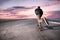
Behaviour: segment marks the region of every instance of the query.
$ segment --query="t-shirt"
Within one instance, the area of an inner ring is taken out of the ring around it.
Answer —
[[[35,9],[35,11],[36,15],[40,14],[41,16],[43,13],[42,9]]]

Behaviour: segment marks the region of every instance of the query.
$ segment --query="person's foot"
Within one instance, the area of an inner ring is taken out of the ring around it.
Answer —
[[[41,31],[45,30],[41,27],[39,27],[40,31]]]
[[[37,26],[39,26],[38,24]]]

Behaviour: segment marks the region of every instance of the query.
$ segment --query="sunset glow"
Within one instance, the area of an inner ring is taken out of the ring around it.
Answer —
[[[11,2],[9,1],[9,3],[7,2],[5,4],[8,3],[7,5],[4,5],[4,1],[3,1],[3,4],[2,3],[0,4],[1,6],[0,8],[1,10],[0,10],[0,19],[28,19],[29,18],[30,19],[30,18],[36,18],[35,11],[34,11],[37,8],[37,6],[40,6],[43,11],[43,16],[42,17],[46,17],[46,18],[60,18],[59,14],[60,15],[60,8],[59,8],[60,6],[59,5],[60,5],[60,1],[58,1],[56,0],[54,1],[54,0],[52,1],[47,0],[45,1],[45,0],[38,0],[38,1],[34,0],[34,3],[33,0],[29,0],[27,1],[27,0],[24,0],[24,1],[19,0],[17,2],[15,2],[16,0],[14,1],[11,0]],[[16,3],[16,4],[13,4],[13,3]],[[8,4],[10,3],[11,5]],[[23,4],[22,2],[24,2]],[[30,4],[28,4],[30,2]],[[26,3],[24,4],[24,3]],[[31,4],[31,3],[33,3]],[[20,5],[18,6],[18,5]],[[19,2],[20,1],[20,2]],[[41,2],[40,2],[41,1]],[[12,2],[13,2],[13,3]],[[20,3],[21,2],[21,3]],[[12,3],[12,4],[11,4]],[[18,5],[17,4],[18,4]],[[27,4],[27,5],[26,4]],[[9,5],[9,6],[8,5]],[[33,5],[33,6],[32,6]],[[54,17],[53,17],[54,16]]]

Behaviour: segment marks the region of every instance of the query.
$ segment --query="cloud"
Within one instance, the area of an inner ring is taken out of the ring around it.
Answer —
[[[51,1],[60,1],[60,0],[48,0]]]
[[[49,5],[54,3],[52,2],[59,2],[59,0],[55,1],[56,0],[51,1],[53,0],[49,1],[51,0],[37,0],[39,1],[35,0],[34,1],[32,0],[0,0],[0,8],[1,10],[4,9],[15,6],[27,6],[25,7],[31,6],[29,7],[33,6],[44,5],[48,6]]]
[[[60,18],[60,11],[49,11],[51,12],[47,12],[46,17],[49,18]]]
[[[32,14],[31,13],[32,10],[31,9],[35,8],[33,7],[25,7],[19,6],[16,6],[3,10],[0,11],[0,19],[12,19],[25,18],[29,18],[31,16],[28,16]],[[30,10],[31,10],[31,11],[30,11]]]
[[[45,11],[59,11],[60,9],[60,2],[55,1],[57,2],[52,2],[48,4],[44,5],[41,6],[41,8]]]
[[[36,18],[36,16],[34,12],[34,11],[36,7],[35,6],[31,7],[18,6],[16,6],[3,10],[0,11],[0,19],[19,19],[32,18]],[[44,13],[43,17],[54,18],[60,18],[59,14],[60,16],[60,11],[50,11],[48,12],[49,11],[45,12]],[[50,10],[50,9],[49,8],[49,10]]]
[[[30,7],[18,6],[13,6],[15,7],[8,8],[3,11],[11,11],[21,9],[19,10],[25,9],[25,10],[34,8],[35,7]]]

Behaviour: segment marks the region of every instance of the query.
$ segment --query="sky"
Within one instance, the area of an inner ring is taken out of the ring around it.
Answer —
[[[58,4],[57,8],[60,8],[58,7],[60,4],[60,0],[0,0],[0,9],[4,9],[15,6],[23,6],[27,7],[36,6],[40,6],[49,5],[53,5]]]
[[[59,13],[58,12],[60,13],[59,11],[60,11],[60,0],[0,0],[0,19],[10,19],[11,18],[11,19],[16,19],[16,18],[35,18],[37,16],[34,14],[34,11],[36,9],[37,6],[40,6],[42,10],[44,11],[44,15],[43,15],[44,17],[48,17],[49,16],[50,19],[51,15],[55,15],[56,13],[55,12]],[[60,18],[57,13],[57,18]],[[14,8],[15,7],[17,6],[17,7],[20,7],[20,8]],[[7,11],[4,11],[4,10],[7,10]],[[14,8],[14,10],[12,10]],[[8,11],[9,10],[9,11]],[[10,10],[11,10],[11,11]],[[53,12],[52,12],[53,11]],[[51,13],[51,14],[50,13]],[[53,13],[53,14],[52,13]],[[54,13],[55,13],[55,14]],[[60,15],[60,14],[59,14]],[[53,18],[54,18],[54,17]]]

